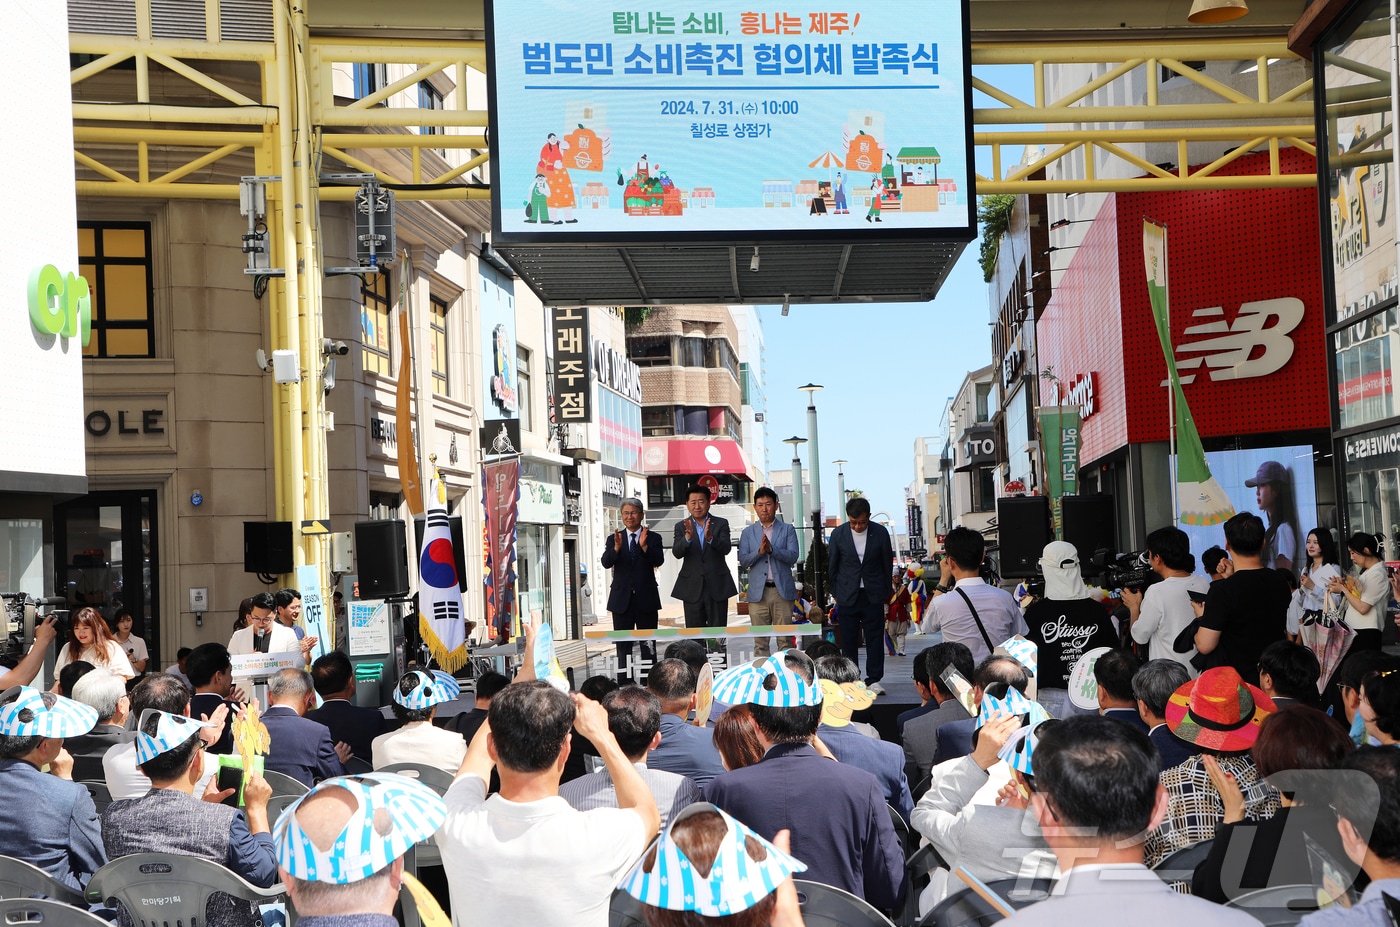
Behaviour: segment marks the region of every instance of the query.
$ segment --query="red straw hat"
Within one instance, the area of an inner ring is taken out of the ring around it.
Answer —
[[[1276,710],[1275,702],[1260,689],[1245,682],[1234,668],[1226,666],[1206,670],[1196,680],[1186,683],[1172,695],[1166,707],[1166,724],[1176,737],[1204,748],[1226,753],[1246,751],[1253,746],[1264,718]]]

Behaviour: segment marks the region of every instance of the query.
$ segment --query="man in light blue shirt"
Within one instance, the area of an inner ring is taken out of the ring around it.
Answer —
[[[1400,750],[1393,746],[1360,748],[1338,764],[1338,771],[1356,771],[1374,780],[1375,788],[1357,788],[1348,780],[1347,787],[1335,789],[1333,801],[1338,818],[1338,830],[1347,856],[1364,870],[1371,880],[1359,903],[1348,909],[1336,906],[1305,916],[1299,927],[1393,927],[1400,911]],[[1369,824],[1369,837],[1362,836]]]
[[[747,598],[751,626],[786,624],[792,621],[792,604],[798,594],[791,573],[791,566],[796,563],[799,553],[796,531],[792,525],[777,520],[778,502],[776,492],[767,486],[758,489],[753,495],[753,505],[759,521],[747,526],[741,534],[738,552],[739,564],[749,570]],[[766,657],[770,654],[770,638],[764,637],[754,641],[754,655]]]
[[[948,533],[944,542],[944,571],[922,626],[926,634],[942,630],[943,640],[965,644],[971,651],[975,663],[989,656],[994,648],[1014,635],[1026,633],[1027,627],[1018,604],[1008,592],[985,582],[979,574],[985,551],[985,541],[980,533],[964,527],[957,527]]]

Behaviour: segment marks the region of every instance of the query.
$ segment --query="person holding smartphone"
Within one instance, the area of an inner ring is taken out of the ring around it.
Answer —
[[[1380,650],[1382,642],[1381,624],[1391,593],[1391,586],[1386,564],[1380,557],[1376,536],[1363,532],[1356,532],[1346,541],[1350,556],[1358,574],[1345,577],[1337,576],[1329,580],[1326,588],[1329,593],[1343,596],[1346,603],[1345,621],[1357,633],[1348,651]]]

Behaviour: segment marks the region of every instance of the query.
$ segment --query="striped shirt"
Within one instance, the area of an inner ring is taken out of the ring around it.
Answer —
[[[671,819],[688,805],[701,800],[700,789],[691,778],[660,770],[654,770],[639,762],[633,764],[640,774],[654,797],[661,819],[660,827],[664,830]],[[578,811],[619,807],[615,787],[609,771],[605,768],[560,785],[559,795]]]

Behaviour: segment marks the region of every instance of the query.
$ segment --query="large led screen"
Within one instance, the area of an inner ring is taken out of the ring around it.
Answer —
[[[1237,512],[1253,512],[1264,521],[1266,528],[1266,566],[1280,566],[1285,559],[1296,574],[1306,557],[1304,550],[1307,532],[1318,526],[1316,489],[1312,448],[1307,445],[1256,449],[1209,452],[1205,455],[1212,474],[1226,493]],[[1211,546],[1225,547],[1223,526],[1202,527],[1182,524],[1181,528],[1190,537],[1192,553],[1198,558]]]
[[[848,4],[756,6],[725,1],[637,6],[578,0],[537,0],[488,4],[492,174],[496,232],[523,240],[768,237],[831,233],[845,239],[931,232],[969,240],[973,229],[965,0],[857,0]]]

